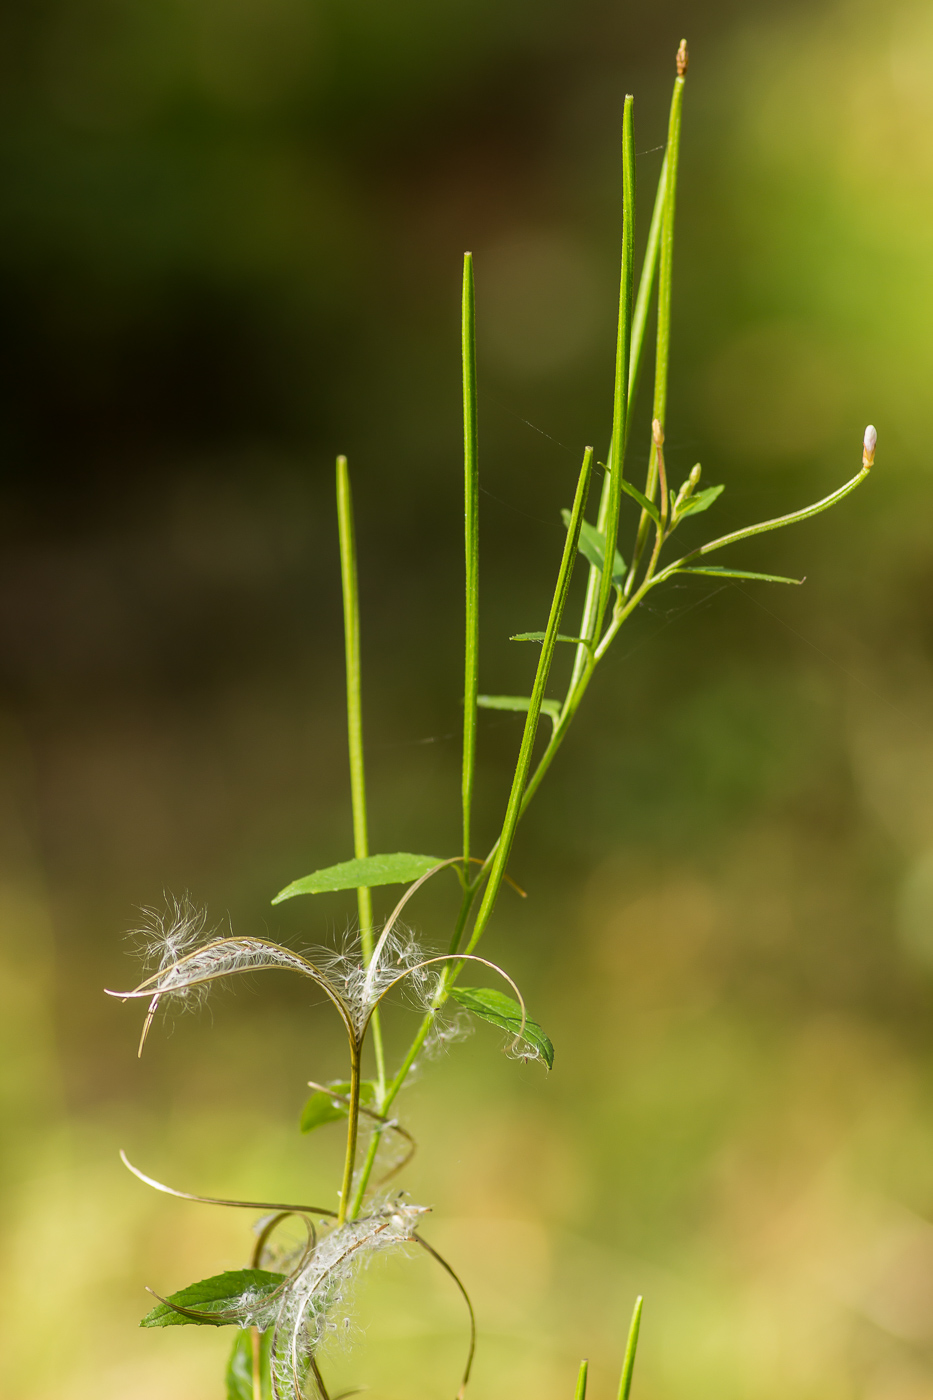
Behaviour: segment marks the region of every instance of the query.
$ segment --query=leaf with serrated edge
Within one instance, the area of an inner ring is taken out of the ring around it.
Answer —
[[[495,710],[519,712],[527,712],[530,704],[530,697],[477,695],[477,703],[480,708]],[[555,724],[559,720],[561,703],[556,699],[542,701],[541,712],[547,715]]]
[[[228,1271],[188,1286],[168,1296],[165,1302],[159,1302],[140,1322],[141,1327],[161,1327],[181,1325],[198,1325],[219,1326],[236,1325],[236,1319],[220,1317],[215,1320],[190,1317],[173,1309],[169,1304],[200,1312],[223,1312],[234,1309],[246,1291],[256,1296],[274,1292],[287,1276],[281,1273],[258,1269],[244,1269],[235,1271]]]
[[[442,862],[442,858],[402,852],[367,856],[321,869],[294,881],[278,893],[272,901],[274,905],[298,895],[337,891],[399,883],[409,883],[419,878]]]
[[[602,571],[605,557],[605,534],[587,522],[582,521],[578,549],[592,566]],[[625,580],[625,562],[617,549],[614,556],[613,583],[621,588]],[[570,511],[565,509],[561,513],[565,527],[569,528],[571,517]]]
[[[543,642],[546,635],[544,631],[533,631],[513,635],[509,639],[513,641],[526,641]],[[558,634],[556,638],[557,641],[567,643],[589,645],[584,638],[573,636]]]
[[[496,989],[472,988],[455,985],[450,992],[451,997],[471,1013],[506,1031],[513,1036],[518,1034],[522,1026],[521,1008],[516,1001]],[[522,1036],[540,1055],[549,1069],[553,1068],[554,1052],[553,1044],[536,1021],[526,1017]]]
[[[686,567],[676,570],[677,573],[687,573],[717,577],[734,578],[772,582],[796,585],[800,585],[806,580],[749,571],[729,569],[721,566],[710,565],[706,567]]]
[[[682,502],[677,511],[678,517],[699,513],[708,509],[722,493],[725,488],[721,485],[719,486],[706,488]]]
[[[339,1121],[346,1118],[348,1114],[348,1105],[339,1099],[334,1099],[333,1095],[348,1096],[350,1091],[350,1082],[339,1082],[329,1085],[330,1092],[316,1090],[305,1103],[301,1116],[299,1125],[301,1133],[307,1133],[328,1123]],[[374,1102],[376,1090],[375,1082],[366,1080],[360,1083],[360,1102],[367,1106]]]

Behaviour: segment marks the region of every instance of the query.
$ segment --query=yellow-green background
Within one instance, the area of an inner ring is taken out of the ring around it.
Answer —
[[[709,522],[729,526],[806,503],[855,472],[866,421],[880,430],[876,472],[836,513],[733,555],[747,565],[808,575],[802,590],[694,583],[653,600],[621,637],[520,837],[512,864],[529,900],[504,892],[486,950],[513,973],[558,1047],[553,1075],[506,1061],[490,1027],[426,1068],[403,1111],[421,1146],[405,1185],[436,1211],[426,1231],[473,1289],[481,1330],[474,1394],[494,1400],[569,1397],[579,1357],[591,1357],[594,1400],[612,1395],[633,1295],[646,1294],[638,1400],[928,1400],[933,1394],[933,398],[933,19],[922,3],[609,4],[601,0],[46,0],[6,11],[0,48],[0,293],[4,369],[0,386],[0,866],[0,1392],[11,1400],[220,1400],[228,1332],[137,1330],[148,1296],[245,1261],[250,1218],[157,1197],[125,1173],[117,1149],[179,1188],[233,1196],[333,1198],[340,1131],[297,1135],[304,1082],[341,1074],[339,1035],[303,988],[274,977],[215,997],[212,1012],[159,1024],[137,1063],[138,1009],[102,995],[134,978],[122,932],[166,890],[190,893],[235,927],[304,942],[338,940],[354,911],[340,896],[268,907],[287,880],[350,854],[332,474],[334,452],[348,451],[357,489],[373,842],[378,849],[457,850],[460,603],[458,282],[463,247],[476,253],[483,502],[483,688],[521,691],[534,659],[508,633],[541,625],[581,446],[608,438],[619,203],[618,135],[622,93],[635,91],[642,229],[653,191],[677,40],[691,39],[679,210],[668,462],[676,480],[697,460],[726,493]],[[453,1289],[423,1258],[375,1264],[360,1290],[362,1336],[328,1373],[397,1399],[453,1395],[466,1337]],[[482,720],[477,830],[492,839],[520,723],[498,714]],[[453,880],[411,910],[429,946],[446,941]],[[648,427],[643,394],[629,471],[644,469]],[[399,1009],[390,1036],[399,1046],[413,1014]]]

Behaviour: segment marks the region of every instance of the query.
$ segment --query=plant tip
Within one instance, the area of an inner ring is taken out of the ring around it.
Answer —
[[[663,429],[660,421],[656,417],[652,423],[652,435],[654,443],[658,446],[663,445],[665,439]]]
[[[679,46],[676,57],[677,73],[678,77],[683,78],[687,71],[689,63],[689,57],[686,39],[682,39]]]
[[[873,425],[868,425],[865,430],[863,441],[863,449],[862,462],[863,468],[869,468],[873,465],[877,440],[877,431]]]

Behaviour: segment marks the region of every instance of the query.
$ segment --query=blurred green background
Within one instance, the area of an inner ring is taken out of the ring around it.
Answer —
[[[11,1400],[217,1400],[230,1332],[137,1330],[149,1283],[162,1293],[246,1259],[250,1217],[156,1197],[122,1170],[116,1149],[183,1190],[274,1198],[327,1198],[334,1190],[340,1130],[297,1135],[305,1082],[342,1073],[339,1034],[303,988],[273,977],[214,997],[210,1013],[159,1023],[138,1063],[139,1008],[103,997],[134,978],[123,931],[166,890],[190,894],[235,927],[307,943],[340,939],[355,909],[339,896],[268,906],[289,879],[351,854],[333,486],[334,453],[350,454],[360,533],[368,758],[375,848],[454,852],[458,841],[460,637],[459,282],[462,249],[476,254],[479,324],[484,690],[521,692],[535,658],[507,635],[541,625],[582,445],[608,441],[618,235],[621,96],[635,92],[642,238],[657,175],[677,40],[690,39],[679,212],[668,460],[675,481],[701,459],[707,481],[727,484],[713,522],[725,528],[805,504],[854,474],[866,421],[880,430],[872,479],[835,513],[731,556],[747,565],[808,576],[801,590],[693,582],[653,597],[622,635],[522,832],[511,866],[530,899],[504,894],[485,951],[510,969],[558,1047],[553,1075],[507,1061],[488,1026],[426,1068],[403,1111],[421,1146],[405,1184],[436,1211],[427,1232],[474,1291],[481,1331],[476,1396],[568,1398],[580,1356],[591,1357],[593,1400],[613,1394],[633,1295],[646,1294],[638,1400],[928,1400],[933,1394],[933,410],[933,20],[928,4],[493,0],[35,0],[0,19],[0,296],[2,307],[0,566],[0,1112],[2,1393]],[[375,1265],[361,1285],[361,1337],[327,1372],[392,1400],[453,1394],[466,1341],[459,1301],[420,1258]],[[478,837],[492,839],[521,730],[515,716],[482,719]],[[425,892],[411,917],[432,947],[446,942],[454,881]],[[636,478],[648,458],[645,392],[628,462]],[[398,1009],[389,1036],[400,1046],[413,1013]]]

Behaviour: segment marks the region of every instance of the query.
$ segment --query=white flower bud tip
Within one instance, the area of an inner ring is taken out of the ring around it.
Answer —
[[[873,425],[868,425],[865,431],[863,441],[863,449],[862,464],[864,468],[869,468],[873,465],[877,440],[877,431]]]
[[[676,58],[677,70],[678,76],[682,78],[686,74],[689,62],[689,58],[686,39],[682,39],[679,46]]]
[[[660,447],[664,442],[664,434],[662,426],[658,419],[654,419],[652,423],[652,434],[654,443]]]

